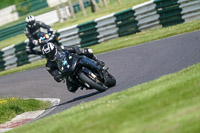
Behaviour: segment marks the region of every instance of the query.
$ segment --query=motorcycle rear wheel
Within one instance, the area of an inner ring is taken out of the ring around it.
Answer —
[[[87,83],[90,87],[95,89],[101,92],[106,91],[108,88],[104,86],[99,84],[87,76],[85,73],[81,72],[79,75],[79,77],[82,81]]]

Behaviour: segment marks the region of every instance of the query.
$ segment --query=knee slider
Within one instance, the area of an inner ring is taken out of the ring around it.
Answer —
[[[88,56],[94,55],[93,54],[93,50],[88,48],[84,48],[84,54]]]
[[[63,82],[63,78],[62,75],[56,75],[54,78],[54,80],[58,82],[59,84],[62,80]]]
[[[54,77],[54,81],[55,79],[58,83],[62,81],[63,79],[62,74],[57,70],[56,70],[52,72],[52,76]]]

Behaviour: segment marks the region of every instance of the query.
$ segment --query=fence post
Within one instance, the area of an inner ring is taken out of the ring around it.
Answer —
[[[75,14],[74,11],[71,0],[68,0],[69,7],[72,15],[73,20],[75,18]]]
[[[108,7],[107,0],[103,0],[103,2],[106,8]]]
[[[91,6],[93,10],[94,8],[94,12],[100,11],[99,10],[99,9],[98,5],[97,5],[95,0],[90,0],[91,2]]]
[[[121,5],[121,0],[118,0],[119,5]]]
[[[63,22],[62,15],[61,17],[61,12],[59,6],[59,4],[56,8],[57,14],[60,22]]]
[[[103,4],[102,0],[99,0],[100,5],[103,6]]]
[[[83,0],[79,0],[80,6],[82,11],[85,17],[87,15],[85,9],[83,2]]]

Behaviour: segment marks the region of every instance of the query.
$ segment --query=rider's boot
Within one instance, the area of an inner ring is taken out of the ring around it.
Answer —
[[[66,80],[66,83],[68,91],[72,92],[73,93],[74,93],[78,90],[79,86],[74,83],[70,82],[72,81]]]
[[[101,65],[99,66],[104,67],[105,65],[105,63],[104,62],[99,60],[94,54],[92,49],[86,48],[80,49],[82,48],[76,48],[76,53],[82,54],[85,55],[90,58],[97,62],[97,65]]]

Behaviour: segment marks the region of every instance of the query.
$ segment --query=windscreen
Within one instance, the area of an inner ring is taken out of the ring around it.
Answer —
[[[58,51],[56,55],[56,60],[55,60],[57,64],[60,71],[64,70],[63,69],[63,67],[65,67],[68,63],[69,56],[69,52],[65,51],[66,52],[60,51]]]

